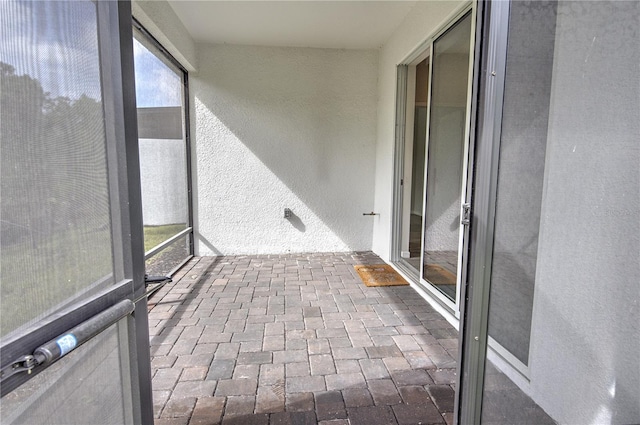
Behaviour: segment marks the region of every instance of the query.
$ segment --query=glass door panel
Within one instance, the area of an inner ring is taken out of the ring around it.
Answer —
[[[493,247],[490,278],[491,282],[488,327],[490,357],[499,356],[507,361],[497,366],[491,360],[485,364],[482,423],[526,422],[540,424],[554,424],[553,420],[502,371],[506,371],[521,382],[530,374],[528,370],[532,313],[535,283],[549,113],[549,97],[551,88],[556,12],[556,2],[538,2],[534,11],[527,2],[516,2],[512,5],[509,31],[499,154]],[[528,93],[526,102],[522,102],[522,92]]]
[[[407,121],[407,126],[412,126],[411,131],[407,131],[405,144],[406,156],[405,162],[407,174],[405,178],[404,193],[405,204],[403,210],[403,244],[401,254],[402,259],[419,274],[422,249],[424,198],[424,186],[426,150],[427,109],[429,78],[429,57],[414,65],[410,65],[408,75],[408,89],[414,93],[407,93],[408,108]]]
[[[422,271],[423,278],[455,303],[458,278],[460,235],[460,216],[463,187],[465,145],[466,141],[467,113],[471,28],[472,20],[470,12],[434,42],[432,53],[432,70],[429,134],[427,153],[426,201]]]
[[[425,160],[427,117],[426,98],[424,102],[416,103],[414,111],[414,126],[413,161],[411,181],[410,237],[409,242],[410,263],[418,270],[422,249],[422,236],[424,201],[424,182]],[[428,64],[422,73],[416,72],[416,77],[422,80],[428,79]],[[422,67],[418,66],[416,71],[422,71]]]
[[[136,78],[136,90],[141,184],[146,262],[146,273],[150,275],[167,275],[191,255],[190,212],[188,173],[188,148],[186,136],[185,85],[186,73],[173,62],[141,29],[134,28],[134,51]]]
[[[528,363],[532,314],[545,164],[553,56],[554,51],[555,3],[540,2],[533,17],[524,12],[531,6],[524,2],[519,2],[513,6],[515,12],[509,36],[502,117],[501,140],[499,154],[493,253],[491,268],[491,304],[489,320],[489,335],[494,349],[520,363],[523,373]],[[528,92],[527,102],[522,102],[522,92]],[[520,29],[526,23],[528,31]],[[530,42],[532,38],[536,39],[534,46]]]

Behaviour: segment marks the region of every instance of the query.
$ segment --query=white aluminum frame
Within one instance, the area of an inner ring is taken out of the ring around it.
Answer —
[[[400,181],[405,180],[406,150],[406,141],[413,132],[409,132],[407,107],[409,99],[408,90],[409,86],[408,81],[410,74],[408,67],[414,66],[428,56],[430,77],[427,104],[426,152],[428,152],[429,144],[431,104],[433,52],[433,43],[452,27],[469,12],[471,13],[471,28],[469,68],[467,90],[467,103],[465,129],[465,142],[463,154],[463,162],[460,212],[462,218],[462,205],[471,201],[468,189],[472,175],[470,171],[471,163],[469,156],[470,146],[473,71],[476,24],[476,1],[464,3],[448,16],[437,29],[402,60],[398,67],[398,83],[396,97],[396,141],[395,154],[393,219],[390,260],[422,289],[444,307],[458,321],[460,317],[460,308],[461,288],[466,278],[466,258],[464,251],[466,244],[467,233],[465,226],[461,225],[459,235],[456,292],[456,299],[452,301],[422,277],[422,268],[417,271],[403,261],[401,253],[404,212],[404,199],[406,184],[401,186]],[[426,199],[428,160],[428,155],[425,159],[424,190],[422,199]],[[423,202],[422,238],[424,239],[425,213],[426,202]],[[420,263],[424,264],[424,253],[421,249]]]

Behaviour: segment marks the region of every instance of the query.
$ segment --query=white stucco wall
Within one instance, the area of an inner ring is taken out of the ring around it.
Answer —
[[[640,4],[636,2],[559,2],[558,10],[542,210],[541,214],[538,259],[533,312],[530,360],[533,399],[560,423],[591,424],[624,424],[640,422],[640,286],[637,279],[640,274],[640,167],[640,120],[640,88],[638,77],[640,58],[638,23]]]
[[[465,4],[465,2],[451,1],[430,1],[417,3],[393,35],[380,50],[378,78],[378,113],[376,150],[375,199],[375,211],[381,214],[374,219],[372,250],[385,260],[389,260],[391,235],[394,161],[395,125],[396,68],[402,61],[426,40],[450,17]]]
[[[378,52],[371,50],[339,50],[211,45],[198,45],[200,73],[191,75],[192,117],[196,251],[199,255],[370,250],[373,218],[361,214],[373,210],[376,137],[376,92]],[[290,208],[295,215],[290,219],[283,218],[284,208]]]

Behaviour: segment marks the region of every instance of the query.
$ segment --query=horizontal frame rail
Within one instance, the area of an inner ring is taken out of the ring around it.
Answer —
[[[145,260],[147,260],[153,256],[157,254],[173,243],[185,236],[193,233],[193,227],[188,227],[180,232],[163,242],[154,247],[150,250],[145,253]]]
[[[43,344],[50,341],[52,337],[60,335],[114,305],[124,299],[131,299],[134,293],[133,280],[124,280],[114,286],[107,287],[101,292],[85,301],[73,305],[48,317],[42,321],[36,323],[22,333],[9,340],[2,341],[0,348],[0,368],[3,368],[25,353],[30,353]],[[16,374],[2,381],[1,396],[5,395],[45,369],[47,366],[37,366],[28,374]]]

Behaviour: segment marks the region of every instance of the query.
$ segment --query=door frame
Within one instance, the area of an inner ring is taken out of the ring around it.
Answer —
[[[482,2],[477,17],[476,36],[479,41],[476,46],[477,59],[473,65],[477,70],[473,102],[476,107],[475,117],[474,176],[471,190],[474,194],[468,250],[469,254],[467,282],[461,307],[458,370],[454,416],[454,423],[480,423],[481,415],[485,366],[489,341],[488,331],[489,299],[498,175],[498,165],[502,119],[502,109],[506,68],[507,44],[510,8],[510,1]]]
[[[190,133],[190,126],[189,77],[187,69],[177,60],[139,20],[134,17],[132,19],[132,33],[138,32],[145,41],[158,50],[163,57],[162,59],[158,57],[159,60],[165,59],[175,67],[181,80],[182,90],[182,118],[183,124],[182,133],[185,150],[186,197],[187,213],[187,218],[186,228],[168,239],[162,242],[145,253],[145,261],[163,251],[175,243],[186,237],[188,241],[188,253],[187,257],[166,274],[171,277],[194,256],[194,231],[193,224],[194,220],[193,205],[192,159],[192,154]],[[158,56],[156,53],[149,50],[152,55]]]
[[[405,238],[405,230],[405,225],[410,225],[411,213],[411,199],[414,188],[405,182],[412,181],[414,159],[412,154],[414,143],[414,132],[415,116],[414,107],[416,82],[416,67],[421,61],[428,60],[429,74],[430,74],[431,46],[427,45],[407,63],[398,66],[398,74],[403,73],[402,78],[405,85],[403,98],[399,100],[405,103],[402,109],[403,117],[403,133],[400,141],[402,153],[402,170],[400,179],[399,200],[400,204],[397,212],[399,224],[398,243],[398,249],[396,253],[399,262],[410,269],[415,280],[419,281],[421,273],[406,264],[402,254],[403,242]],[[425,148],[427,148],[429,113],[429,106],[430,88],[428,88],[427,98]],[[421,233],[423,233],[424,225],[424,191],[423,189],[421,214],[423,218],[421,225]],[[425,177],[426,173],[423,173],[423,185]],[[419,259],[422,263],[422,251]],[[426,149],[425,151],[425,167],[426,165]],[[406,212],[405,207],[409,208]]]
[[[397,69],[396,108],[394,159],[393,194],[390,261],[395,267],[409,277],[411,281],[433,298],[455,322],[460,318],[460,301],[463,295],[461,288],[465,285],[466,269],[466,251],[469,227],[461,225],[458,244],[458,263],[456,293],[456,299],[452,301],[422,278],[422,270],[417,271],[404,262],[401,256],[402,244],[403,216],[405,169],[407,151],[405,145],[407,135],[414,133],[407,128],[407,109],[409,81],[409,66],[415,66],[419,58],[429,55],[429,87],[427,111],[427,127],[426,136],[424,190],[426,194],[427,184],[431,92],[433,83],[432,73],[433,51],[433,43],[468,13],[471,13],[470,62],[467,87],[467,100],[465,126],[465,143],[463,155],[463,176],[461,190],[461,210],[463,204],[471,202],[471,183],[473,163],[472,159],[473,147],[471,142],[473,134],[472,126],[474,67],[476,51],[476,40],[477,2],[465,2],[457,8],[434,32],[400,62]],[[427,202],[423,202],[423,226],[422,237],[424,240],[424,210]],[[424,252],[421,252],[421,265],[424,260]]]
[[[103,91],[115,97],[113,104],[117,108],[122,104],[122,111],[115,110],[113,129],[120,132],[111,144],[107,137],[107,146],[113,146],[109,161],[114,164],[115,155],[124,152],[126,157],[117,162],[119,182],[119,201],[116,205],[121,213],[121,239],[114,241],[114,251],[123,248],[124,275],[133,279],[135,307],[133,317],[129,316],[129,340],[133,393],[135,397],[138,392],[140,406],[134,401],[134,417],[139,417],[142,424],[153,424],[153,396],[151,384],[151,373],[147,300],[144,295],[146,291],[143,223],[141,185],[139,161],[138,133],[133,44],[132,9],[130,1],[117,1],[117,10],[111,5],[102,7],[109,8],[112,14],[117,13],[117,17],[112,15],[112,31],[116,31],[119,37],[117,45],[111,46],[112,58],[117,59],[111,62],[113,79],[111,88]]]

